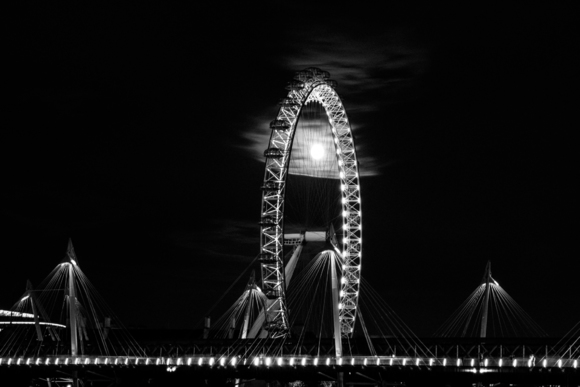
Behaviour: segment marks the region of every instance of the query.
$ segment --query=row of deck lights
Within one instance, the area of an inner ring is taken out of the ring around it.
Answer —
[[[453,366],[460,367],[465,366],[474,367],[478,366],[476,359],[472,359],[466,364],[462,359],[448,360],[449,359],[398,358],[381,358],[377,357],[369,358],[352,357],[348,358],[330,358],[292,357],[288,358],[280,357],[255,357],[251,359],[245,359],[235,356],[230,358],[222,357],[155,358],[121,357],[78,357],[14,358],[0,358],[0,365],[30,365],[116,365],[120,366],[137,365],[191,366],[195,365],[200,366],[207,365],[211,367],[218,365],[222,367],[244,365],[272,367],[288,365],[293,366],[353,366],[357,365],[368,366],[384,366],[388,365],[417,366],[425,365],[434,366]],[[511,366],[515,368],[527,365],[530,369],[535,367],[535,362],[531,359],[515,359],[504,363],[504,359],[499,359],[497,367]],[[564,362],[561,358],[554,363],[558,368],[567,367],[578,368],[578,359]],[[488,359],[484,359],[481,366],[486,367],[493,366]],[[548,368],[548,360],[544,358],[541,362],[541,368]]]

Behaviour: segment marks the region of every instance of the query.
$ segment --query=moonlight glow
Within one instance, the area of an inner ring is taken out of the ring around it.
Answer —
[[[315,160],[319,160],[323,158],[325,153],[323,146],[320,144],[313,144],[310,150],[311,157]]]

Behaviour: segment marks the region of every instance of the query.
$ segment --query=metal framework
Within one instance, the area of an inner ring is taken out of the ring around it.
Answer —
[[[268,147],[264,153],[266,161],[261,210],[261,259],[262,289],[268,298],[266,323],[264,327],[272,338],[285,336],[289,329],[285,297],[285,286],[283,256],[284,234],[284,205],[285,189],[292,144],[299,116],[304,105],[312,101],[317,101],[323,106],[328,117],[332,130],[341,183],[343,225],[342,230],[343,235],[341,257],[341,286],[339,306],[341,336],[346,337],[352,334],[355,324],[360,280],[362,237],[361,200],[358,168],[354,143],[350,125],[345,109],[340,98],[334,89],[337,83],[329,79],[329,73],[316,68],[309,68],[296,73],[293,81],[287,85],[288,94],[280,103],[280,108],[276,119],[269,124],[272,131]]]

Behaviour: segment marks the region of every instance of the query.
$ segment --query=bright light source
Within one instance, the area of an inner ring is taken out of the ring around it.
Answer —
[[[316,160],[320,160],[324,157],[325,153],[324,147],[320,144],[313,144],[310,150],[310,154],[313,159]]]
[[[77,266],[77,264],[75,260],[71,258],[72,259],[70,259],[74,266]]]

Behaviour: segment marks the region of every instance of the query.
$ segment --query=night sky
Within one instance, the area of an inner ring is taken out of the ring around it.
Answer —
[[[363,274],[418,336],[430,336],[479,284],[489,259],[495,280],[552,336],[564,335],[580,318],[578,295],[578,163],[577,159],[579,42],[577,9],[560,6],[441,8],[437,5],[370,8],[351,2],[348,9],[333,3],[281,2],[176,6],[143,0],[132,5],[74,4],[22,5],[5,28],[4,91],[2,142],[2,267],[0,271],[0,308],[8,309],[24,291],[27,278],[37,285],[64,256],[68,237],[72,238],[82,269],[127,326],[191,329],[259,252],[260,187],[263,176],[263,151],[285,87],[295,72],[314,65],[331,73],[352,123],[362,172],[363,246]],[[250,273],[246,274],[230,298],[236,299]]]

